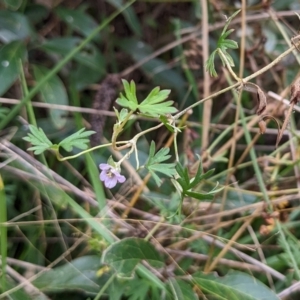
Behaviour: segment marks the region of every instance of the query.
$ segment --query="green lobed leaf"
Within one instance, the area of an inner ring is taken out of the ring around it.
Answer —
[[[156,142],[152,141],[150,147],[148,160],[146,164],[146,168],[148,169],[152,176],[158,186],[161,184],[161,180],[157,175],[155,172],[159,172],[168,176],[169,177],[176,175],[175,165],[177,165],[174,163],[168,163],[170,164],[164,163],[160,163],[167,160],[172,156],[168,154],[170,150],[169,148],[164,148],[160,149],[155,155],[155,143]]]
[[[130,83],[124,79],[122,79],[122,81],[124,88],[125,93],[128,100],[128,101],[132,102],[136,104],[138,104],[138,102],[136,96],[136,87],[134,82],[132,79]]]
[[[178,175],[179,175],[181,180],[177,181],[180,183],[180,182],[184,182],[184,185],[187,187],[189,187],[190,181],[187,168],[185,168],[178,162],[175,168],[178,173]]]
[[[52,142],[48,139],[43,130],[32,125],[29,125],[29,129],[31,133],[28,134],[28,136],[23,138],[26,141],[30,142],[30,143],[34,146],[29,148],[26,150],[33,151],[34,151],[34,155],[38,155],[42,153],[46,150],[51,148],[53,146]]]
[[[218,76],[216,71],[215,69],[215,65],[214,63],[215,57],[217,50],[216,50],[212,52],[207,61],[205,64],[205,67],[208,72],[209,72],[210,76],[215,77],[217,77]]]
[[[196,176],[192,179],[191,178],[190,183],[189,187],[192,188],[193,188],[203,180],[208,178],[214,173],[214,169],[212,169],[208,171],[204,174],[200,173],[197,172]],[[199,171],[199,168],[198,169]]]
[[[136,95],[136,87],[134,81],[131,81],[130,84],[126,80],[122,79],[123,87],[124,85],[124,90],[126,97],[121,93],[120,92],[120,97],[115,101],[121,106],[127,107],[129,108],[133,111],[137,110],[138,106],[138,103]]]
[[[172,176],[176,175],[175,165],[177,164],[173,163],[167,164],[163,163],[165,164],[157,164],[149,166],[148,168],[152,170],[151,171],[159,172],[168,176],[168,177],[172,177]]]
[[[159,87],[157,87],[153,89],[146,98],[145,101],[144,99],[140,105],[147,104],[153,104],[161,102],[165,100],[169,96],[170,92],[170,90],[161,90],[161,92]]]
[[[173,133],[175,132],[175,130],[173,126],[169,124],[169,122],[168,118],[164,115],[160,115],[159,118],[162,123],[164,123],[164,124],[169,131]],[[176,127],[178,130],[180,129]]]
[[[153,171],[151,170],[153,169],[149,169],[149,172],[154,180],[157,186],[160,186],[162,183],[162,181],[160,177]]]
[[[227,30],[228,27],[233,18],[242,10],[240,9],[238,10],[232,15],[228,18],[227,19],[224,27],[222,31],[221,36],[224,35]]]
[[[170,150],[169,148],[162,148],[154,155],[152,151],[151,153],[151,157],[149,153],[149,160],[148,164],[151,165],[157,163],[159,163],[168,159],[172,156],[168,154]],[[154,141],[152,141],[151,143],[151,147],[153,144],[155,147]]]
[[[231,29],[227,31],[222,35],[220,36],[219,41],[224,41],[226,38],[227,37],[233,32],[234,32],[234,29]]]
[[[173,101],[167,101],[162,103],[156,104],[149,104],[145,105],[140,104],[139,107],[138,107],[141,113],[148,115],[152,117],[158,117],[163,114],[165,115],[168,114],[172,114],[177,112],[177,110],[176,108],[171,105],[173,105]]]
[[[195,192],[191,191],[184,191],[185,195],[199,200],[212,200],[214,197],[214,195],[209,193],[204,194],[204,193]]]
[[[88,143],[89,143],[89,139],[85,138],[95,133],[95,131],[85,131],[85,128],[80,129],[80,130],[66,138],[58,144],[60,146],[66,150],[67,152],[71,152],[73,150],[73,146],[74,147],[84,150],[88,148],[87,142]]]
[[[105,251],[102,258],[102,262],[109,265],[117,271],[120,276],[127,277],[131,277],[134,271],[137,266],[142,260],[146,260],[148,262],[152,265],[161,267],[163,265],[163,261],[153,245],[149,242],[142,239],[136,238],[126,238],[110,245]]]
[[[223,48],[228,49],[226,48],[234,49],[238,48],[238,46],[237,42],[233,40],[225,39],[226,40],[222,41],[222,43],[220,47],[222,50]]]

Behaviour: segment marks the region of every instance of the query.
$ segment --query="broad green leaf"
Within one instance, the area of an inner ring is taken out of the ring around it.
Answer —
[[[137,36],[141,36],[142,34],[141,29],[142,27],[140,23],[139,24],[139,20],[136,15],[135,11],[132,7],[128,7],[127,9],[122,12],[123,15],[128,25],[131,29]],[[107,0],[108,4],[109,3],[116,8],[119,9],[124,5],[122,0]]]
[[[7,299],[12,300],[32,300],[32,296],[31,296],[22,289],[17,289],[16,291],[9,294],[9,298],[5,298]],[[7,290],[10,290],[14,288],[18,285],[18,283],[11,280],[7,280],[6,285],[7,283]],[[42,300],[46,300],[41,297],[38,299]],[[0,291],[3,292],[5,291]]]
[[[88,148],[89,139],[86,138],[95,133],[95,131],[85,131],[84,132],[85,128],[80,129],[80,130],[66,138],[58,144],[63,148],[68,152],[72,151],[74,146],[75,147],[84,150]]]
[[[8,8],[12,10],[16,10],[21,6],[22,2],[22,0],[4,0],[5,3]]]
[[[25,14],[29,22],[34,25],[42,21],[48,17],[50,13],[50,12],[45,6],[37,4],[27,4],[25,10],[24,14]]]
[[[72,28],[78,32],[82,33],[87,38],[98,25],[97,23],[90,15],[83,11],[77,8],[76,10],[63,7],[58,7],[55,11],[58,17],[64,21]],[[95,40],[99,41],[99,35],[98,37],[93,40]]]
[[[24,15],[19,13],[6,10],[1,10],[0,13],[0,40],[5,43],[9,43],[13,41],[20,40],[24,40],[32,35],[33,33],[30,27],[29,23],[27,19]]]
[[[54,75],[41,87],[40,91],[42,99],[45,103],[52,104],[68,105],[68,96],[64,85],[60,78],[56,75]],[[67,118],[66,117],[66,112],[62,110],[50,109],[50,114],[53,124],[57,129],[61,129],[66,123]],[[35,78],[37,82],[39,81],[49,73],[48,69],[44,67],[35,65],[33,68]]]
[[[122,240],[114,243],[107,248],[103,254],[102,262],[109,265],[117,271],[120,276],[127,277],[131,277],[136,267],[142,260],[146,260],[146,261],[154,266],[162,266],[162,260],[153,245],[149,242],[142,239],[136,238],[126,238]]]
[[[99,292],[102,286],[105,282],[105,277],[100,278],[97,276],[97,272],[101,267],[100,260],[98,256],[83,256],[65,264],[65,265],[47,271],[37,278],[33,283],[36,287],[42,291],[52,291],[79,290],[86,292],[95,293]]]
[[[181,300],[197,300],[198,298],[193,290],[192,286],[188,283],[180,279],[172,278],[170,279],[169,280],[169,286],[171,287],[171,291],[173,295],[172,299]]]
[[[247,274],[240,272],[232,272],[224,277],[219,277],[215,278],[211,276],[202,274],[194,275],[193,278],[193,282],[197,283],[200,289],[206,292],[215,297],[215,299],[238,300],[242,299],[245,300],[280,300],[275,293],[262,283],[251,276]]]
[[[104,57],[100,54],[99,50],[91,43],[87,44],[81,51],[74,56],[74,60],[88,67],[93,70],[94,70],[103,75],[105,72],[105,61]],[[81,43],[82,39],[78,37],[59,37],[44,41],[40,48],[50,53],[55,53],[64,56]]]
[[[170,69],[167,63],[161,59],[155,58],[148,61],[143,64],[141,68],[153,81],[154,85],[163,85],[176,91],[178,96],[184,98],[186,90],[186,83],[182,75],[178,72],[174,70]],[[151,46],[137,39],[132,38],[130,39],[127,38],[119,41],[118,46],[131,56],[137,62],[147,58],[153,54],[153,50]],[[156,72],[159,68],[160,72]]]
[[[10,87],[15,81],[18,77],[19,73],[19,60],[24,61],[27,54],[25,47],[22,41],[15,41],[3,46],[0,50],[0,96],[4,94]],[[1,15],[0,18],[1,20]]]
[[[101,70],[96,70],[86,66],[87,65],[79,64],[77,67],[75,66],[70,75],[70,80],[76,89],[76,90],[80,90],[79,91],[84,89],[90,85],[96,83],[98,83],[103,76],[103,74]]]
[[[48,149],[53,145],[51,141],[48,139],[43,130],[32,125],[29,125],[29,129],[31,133],[28,134],[28,136],[23,138],[25,140],[29,142],[34,146],[29,148],[26,150],[33,151],[34,151],[34,155],[38,155],[42,153]]]

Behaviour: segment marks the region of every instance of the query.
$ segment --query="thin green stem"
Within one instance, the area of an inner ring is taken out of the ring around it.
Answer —
[[[208,153],[211,153],[212,151],[223,138],[234,128],[235,124],[234,123],[229,126],[216,137],[216,138],[211,144],[207,150]],[[244,118],[246,119],[244,120],[249,120],[253,118],[253,116],[249,116]],[[243,121],[239,120],[238,123],[239,124]]]
[[[225,61],[226,66],[233,78],[238,82],[242,81],[241,80],[235,73],[232,69],[230,64],[227,58],[224,54],[222,50],[219,47],[217,50],[222,59],[222,61]]]
[[[129,142],[132,145],[130,150],[126,153],[118,163],[119,166],[124,160],[125,160],[129,158],[129,157],[136,148],[137,140],[142,136],[149,132],[153,131],[163,126],[164,124],[165,123],[161,123],[156,126],[143,131],[135,135]],[[138,161],[137,164],[138,165],[139,165]]]
[[[253,147],[251,147],[250,150],[250,155],[255,173],[258,183],[259,187],[268,206],[269,211],[272,211],[273,209],[271,201],[268,195],[267,191],[262,174],[257,161],[257,157],[255,151]],[[300,272],[296,261],[289,244],[286,239],[281,223],[276,220],[276,223],[278,231],[283,243],[285,249],[291,261],[296,274],[298,281],[300,278]],[[251,136],[247,128],[247,126],[243,109],[240,109],[240,118],[241,118],[244,130],[245,138],[248,145],[251,145],[252,139],[251,141]],[[227,75],[227,81],[228,79],[230,85],[230,79]]]
[[[24,72],[23,65],[21,60],[20,58],[19,63],[20,78],[23,94],[25,97],[27,96],[29,92],[28,89]],[[32,105],[30,101],[29,100],[26,104],[26,108],[28,115],[29,119],[29,123],[37,127],[37,124],[35,116]]]
[[[105,283],[99,292],[94,299],[95,300],[99,300],[100,298],[109,286],[113,281],[114,279],[117,275],[117,273],[113,273],[110,277]]]
[[[56,152],[56,156],[59,161],[64,161],[76,158],[80,156],[88,153],[101,148],[112,146],[112,143],[106,143],[108,144],[104,144],[93,147],[83,151],[71,156],[64,157],[60,157],[60,155],[58,151],[54,151]],[[127,144],[130,142],[128,141],[120,141],[115,143],[119,144]]]
[[[240,80],[244,83],[262,74],[270,69],[278,63],[285,57],[290,54],[290,53],[296,49],[295,44],[288,49],[280,55],[269,64],[263,68],[252,74]],[[191,105],[175,115],[174,114],[174,119],[178,119],[179,118],[183,115],[189,110],[194,108],[206,101],[233,89],[241,85],[241,82],[237,82],[234,84],[230,85],[230,86],[207,97],[202,99]],[[300,42],[296,44],[298,46]]]
[[[130,118],[133,115],[134,111],[130,111],[126,116],[125,119],[120,123],[122,124],[116,124],[114,125],[114,129],[112,137],[112,145],[113,149],[118,151],[124,149],[128,147],[129,146],[123,145],[125,146],[118,147],[116,146],[117,142],[117,138],[122,131],[127,122]]]
[[[62,69],[65,64],[66,64],[81,50],[90,42],[92,41],[94,37],[114,19],[122,12],[127,8],[133,4],[137,0],[131,0],[125,5],[116,11],[103,21],[98,27],[94,29],[88,37],[80,43],[77,47],[72,50],[39,82],[37,84],[21,101],[21,102],[16,105],[10,112],[0,123],[0,130],[4,128],[19,112],[22,107],[34,96],[38,93],[43,85],[58,72]]]

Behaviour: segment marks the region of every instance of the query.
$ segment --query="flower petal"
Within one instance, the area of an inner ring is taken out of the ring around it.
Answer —
[[[102,162],[99,166],[100,169],[104,171],[104,170],[108,170],[112,168],[112,166],[108,164],[103,163]]]
[[[116,175],[117,180],[120,184],[121,183],[125,182],[126,179],[125,176],[118,174],[120,175]]]
[[[114,176],[110,178],[108,177],[106,178],[105,183],[104,183],[107,188],[112,188],[116,186],[117,182],[117,178]]]
[[[103,170],[100,174],[100,176],[99,176],[101,181],[104,181],[108,178],[107,171]]]

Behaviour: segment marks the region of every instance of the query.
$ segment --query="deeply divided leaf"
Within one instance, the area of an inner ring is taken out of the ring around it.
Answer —
[[[34,146],[29,148],[26,150],[34,151],[34,155],[35,153],[37,155],[42,153],[46,150],[49,149],[53,145],[51,141],[48,139],[43,130],[32,125],[29,125],[29,129],[31,133],[28,134],[28,136],[23,138],[26,141],[30,142],[30,143]]]
[[[89,139],[86,138],[95,133],[95,131],[84,131],[85,129],[84,127],[77,132],[64,139],[64,140],[59,143],[59,145],[67,151],[69,152],[73,150],[73,146],[74,147],[84,150],[88,148],[87,142],[88,144],[89,140]]]
[[[155,174],[155,172],[159,172],[166,175],[166,176],[171,177],[176,174],[175,165],[175,163],[161,163],[167,160],[172,156],[168,154],[170,150],[169,148],[164,148],[160,149],[155,155],[155,143],[156,142],[152,141],[150,146],[148,162],[146,163],[146,167],[152,175],[158,186],[162,183],[161,182],[160,178]]]

